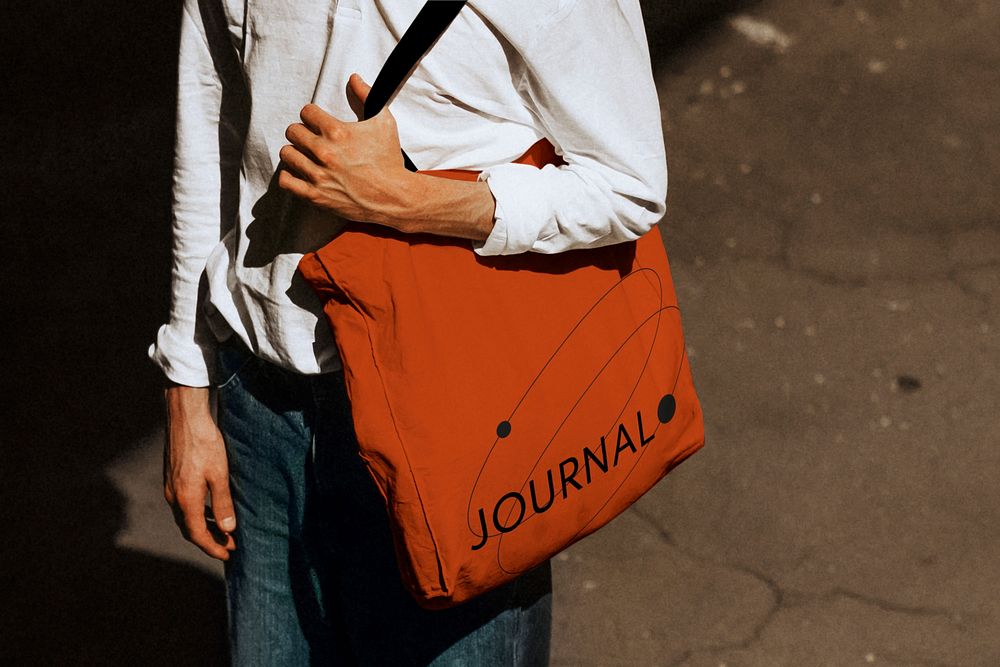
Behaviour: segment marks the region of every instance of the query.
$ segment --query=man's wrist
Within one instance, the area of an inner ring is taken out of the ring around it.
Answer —
[[[386,189],[392,195],[384,197],[379,201],[379,209],[373,217],[372,222],[398,229],[413,217],[417,207],[418,195],[416,189],[418,184],[415,179],[416,174],[402,167],[399,172],[389,179],[391,185]]]
[[[411,233],[423,232],[484,242],[492,231],[495,221],[496,201],[486,181],[466,181],[406,171],[397,181],[398,187],[393,189],[395,196],[383,209],[380,223]]]

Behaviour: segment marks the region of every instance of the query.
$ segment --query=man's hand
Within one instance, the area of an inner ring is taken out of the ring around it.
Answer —
[[[235,514],[228,484],[228,463],[223,439],[209,409],[209,389],[205,387],[190,387],[173,385],[165,390],[167,413],[167,431],[163,462],[164,496],[184,537],[210,556],[225,561],[236,545],[231,533],[236,527]],[[211,492],[212,510],[218,529],[210,528],[205,514],[207,492]]]
[[[287,128],[286,137],[293,144],[282,147],[278,154],[287,168],[280,170],[278,186],[318,206],[349,220],[382,224],[406,233],[427,233],[481,241],[487,239],[494,227],[496,202],[487,182],[469,182],[410,172],[404,165],[396,123],[387,106],[369,120],[348,123],[338,120],[315,105],[309,103],[300,112],[304,124],[295,123]],[[356,74],[352,74],[348,84],[350,104],[359,116],[371,88]]]
[[[401,181],[410,174],[404,165],[396,122],[388,109],[384,108],[371,119],[358,122],[343,122],[314,104],[308,104],[300,112],[302,123],[291,124],[286,131],[286,138],[292,143],[279,150],[279,157],[288,168],[280,171],[278,181],[279,186],[319,207],[329,210],[349,220],[386,224],[396,211],[391,211]],[[353,73],[349,81],[349,89],[360,103],[352,105],[359,110],[371,88],[358,75]]]

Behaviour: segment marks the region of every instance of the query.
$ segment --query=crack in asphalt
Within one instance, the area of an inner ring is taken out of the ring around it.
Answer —
[[[918,272],[908,273],[904,271],[898,275],[877,275],[869,277],[845,277],[824,269],[802,264],[793,257],[793,236],[796,225],[796,219],[778,215],[775,221],[781,235],[777,251],[763,256],[738,254],[737,258],[752,259],[775,264],[791,272],[796,273],[824,285],[849,289],[856,289],[873,286],[880,281],[891,280],[906,280],[918,282],[931,281],[943,281],[952,283],[961,291],[981,304],[985,312],[989,313],[990,303],[989,296],[967,284],[957,275],[963,271],[972,271],[985,268],[1000,268],[1000,260],[991,260],[976,262],[965,262],[953,259],[945,270],[930,274]],[[949,230],[934,235],[945,248],[957,233],[967,233],[976,231],[983,226],[976,226],[969,229]]]
[[[881,283],[905,280],[910,286],[937,283],[953,285],[960,292],[976,304],[975,316],[987,319],[992,313],[993,308],[991,298],[989,294],[972,286],[969,279],[961,276],[961,272],[974,271],[984,269],[1000,269],[1000,262],[993,261],[955,266],[946,271],[917,276],[899,275],[887,275],[851,278],[839,276],[824,270],[807,266],[795,265],[786,255],[768,256],[739,255],[734,257],[734,264],[746,262],[772,266],[807,279],[824,286],[848,290],[873,289]]]
[[[975,265],[954,267],[948,273],[948,280],[957,286],[960,291],[968,297],[976,301],[980,304],[981,308],[980,316],[987,316],[992,313],[991,300],[989,293],[976,289],[968,278],[964,278],[959,275],[963,272],[987,269],[1000,268],[1000,262],[989,262]]]
[[[765,631],[780,611],[813,603],[829,603],[841,599],[853,600],[885,612],[919,617],[940,618],[962,631],[966,630],[965,620],[981,616],[967,612],[958,612],[941,607],[907,605],[850,590],[842,587],[837,587],[823,593],[813,593],[799,590],[787,591],[773,578],[765,573],[745,565],[704,556],[680,544],[667,529],[663,527],[651,516],[633,504],[628,510],[647,525],[665,543],[697,562],[712,565],[748,576],[762,584],[771,593],[772,603],[744,639],[684,650],[668,667],[679,667],[695,655],[700,653],[715,654],[732,650],[748,649],[755,643],[761,640]],[[927,659],[899,656],[895,656],[911,663],[936,667],[951,667],[945,663]]]
[[[910,606],[864,594],[840,587],[836,587],[822,594],[808,593],[802,594],[811,601],[822,602],[831,602],[838,598],[844,598],[854,600],[872,606],[889,613],[895,613],[921,617],[945,617],[949,623],[964,631],[966,627],[963,620],[971,615],[967,613],[965,614],[944,608],[925,606]]]
[[[778,583],[767,575],[745,566],[709,558],[693,552],[680,545],[665,528],[633,504],[628,510],[653,529],[663,541],[696,561],[711,564],[747,575],[764,585],[769,591],[772,597],[771,606],[751,630],[748,637],[741,641],[694,649],[687,649],[673,662],[668,664],[668,667],[678,667],[695,654],[701,652],[713,653],[733,649],[748,648],[755,642],[761,639],[764,631],[776,615],[785,605],[785,593]]]
[[[751,255],[739,256],[739,258],[773,264],[792,273],[798,274],[823,285],[848,289],[858,289],[874,287],[881,282],[904,281],[913,284],[940,282],[954,284],[960,291],[987,308],[991,305],[987,294],[968,285],[966,281],[958,276],[959,272],[996,268],[1000,268],[1000,262],[994,261],[975,263],[956,263],[946,270],[937,272],[911,275],[904,273],[875,275],[868,277],[844,277],[830,271],[798,263],[783,252],[773,256],[755,257]]]

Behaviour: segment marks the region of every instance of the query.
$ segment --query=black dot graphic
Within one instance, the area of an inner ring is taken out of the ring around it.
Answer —
[[[657,408],[657,414],[658,420],[662,423],[668,423],[673,417],[676,410],[676,401],[672,394],[665,394],[661,399]]]
[[[501,438],[506,438],[510,434],[511,430],[511,425],[509,421],[505,420],[499,423],[496,430],[497,435]]]

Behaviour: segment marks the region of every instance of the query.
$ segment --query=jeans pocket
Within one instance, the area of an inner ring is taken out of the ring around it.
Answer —
[[[236,384],[249,368],[251,363],[257,358],[253,352],[234,334],[224,342],[219,343],[216,353],[216,360],[215,364],[216,376],[214,384],[216,389],[221,390]]]

